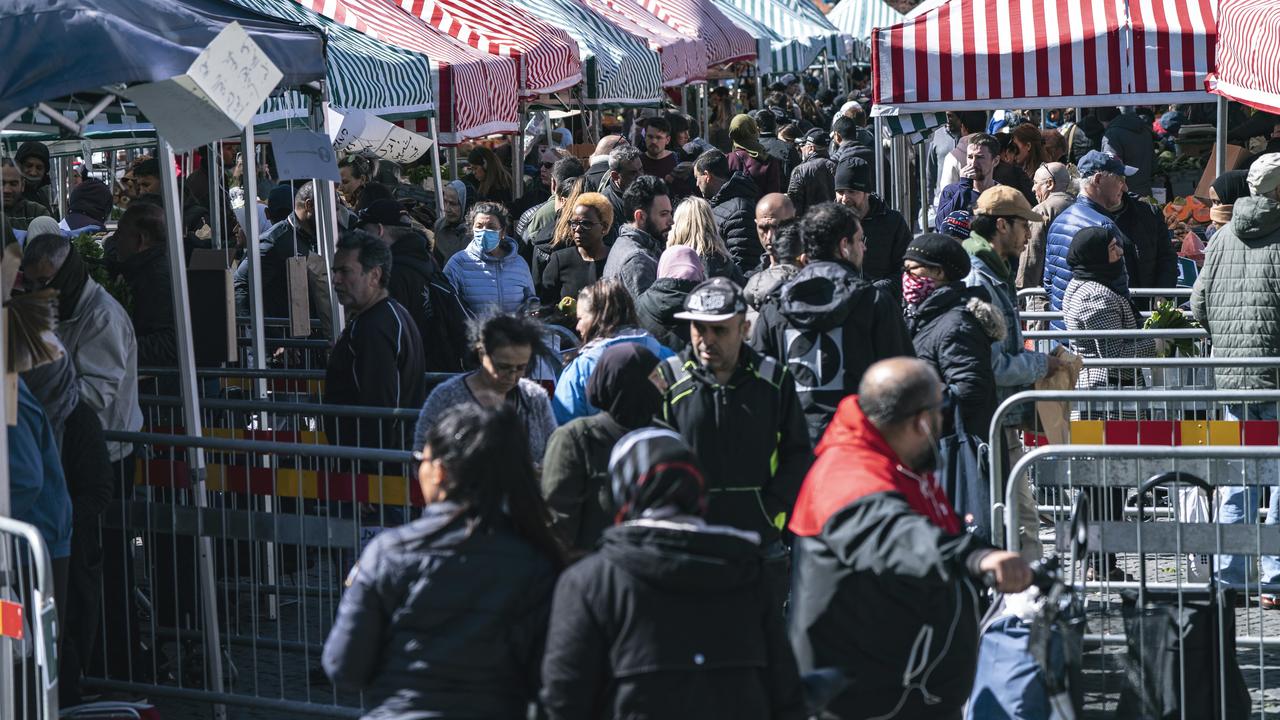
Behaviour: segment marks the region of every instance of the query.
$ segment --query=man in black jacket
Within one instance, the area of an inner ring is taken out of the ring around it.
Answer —
[[[696,287],[685,300],[684,311],[674,317],[691,323],[689,348],[658,366],[667,386],[662,419],[685,438],[705,466],[709,493],[706,516],[708,521],[758,533],[765,548],[779,549],[781,530],[812,457],[810,445],[794,383],[785,366],[745,345],[747,304],[739,288],[727,278],[713,278]]]
[[[430,252],[427,239],[410,226],[408,218],[398,201],[384,199],[375,201],[358,216],[361,229],[380,238],[391,250],[392,260],[388,290],[390,297],[406,309],[413,320],[422,341],[424,368],[432,372],[456,372],[462,370],[466,348],[465,311],[451,286]]]
[[[306,257],[315,249],[315,217],[314,184],[308,181],[295,193],[292,213],[283,221],[270,228],[260,239],[259,248],[264,317],[289,317],[289,296],[286,265],[289,258],[296,256]],[[234,288],[237,316],[249,316],[250,273],[247,256],[234,273]]]
[[[332,404],[400,408],[420,408],[426,399],[422,342],[415,323],[407,310],[388,295],[393,254],[381,240],[359,229],[344,236],[337,246],[332,274],[334,289],[350,320],[334,346],[326,372],[326,402]],[[355,421],[343,418],[337,424],[337,434],[330,439],[336,444],[355,444],[364,447],[398,448],[402,444],[398,435],[392,433],[390,424],[372,420]]]
[[[927,362],[900,357],[878,363],[867,370],[856,395],[842,401],[801,489],[789,527],[796,537],[793,560],[796,586],[789,613],[789,633],[802,672],[839,667],[849,685],[828,704],[822,717],[849,720],[882,717],[947,720],[958,718],[971,689],[977,662],[978,619],[976,579],[987,575],[1000,592],[1021,592],[1031,583],[1031,569],[1018,554],[994,549],[977,535],[966,533],[933,473],[938,455],[936,443],[942,424],[943,385]]]
[[[1165,222],[1152,206],[1133,193],[1127,191],[1121,195],[1122,200],[1119,208],[1109,208],[1119,229],[1133,244],[1137,257],[1137,272],[1129,280],[1130,288],[1173,288],[1177,285],[1178,271],[1177,255],[1173,248],[1171,235]]]
[[[702,195],[711,205],[719,233],[738,267],[744,274],[757,267],[763,250],[758,239],[755,223],[755,206],[761,195],[754,181],[747,175],[741,172],[730,172],[727,156],[718,150],[707,150],[694,162],[694,179]]]
[[[824,202],[829,202],[835,199],[834,178],[837,164],[828,155],[829,136],[820,128],[814,128],[805,135],[801,144],[801,152],[804,159],[791,174],[787,192],[793,203],[797,214],[802,215],[808,208]]]
[[[878,360],[899,355],[915,355],[898,303],[889,293],[864,279],[859,271],[864,249],[862,229],[854,212],[841,204],[825,203],[810,210],[802,220],[805,266],[789,283],[774,291],[764,303],[752,330],[751,346],[758,352],[784,361],[793,377],[808,424],[811,440],[817,442],[841,399],[855,391],[866,369]]]
[[[861,266],[863,277],[898,295],[903,256],[912,239],[910,228],[902,215],[897,211],[889,208],[880,197],[873,193],[869,165],[859,158],[850,157],[840,161],[836,169],[835,189],[837,202],[851,209],[857,215],[865,237],[865,250]]]
[[[759,131],[759,141],[769,155],[779,160],[782,169],[783,177],[788,178],[793,171],[800,163],[800,158],[795,147],[790,143],[777,137],[777,117],[771,109],[753,111],[748,114],[756,121]]]
[[[110,248],[106,253],[108,268],[112,273],[122,275],[129,287],[132,301],[129,311],[137,343],[138,365],[146,367],[176,367],[178,360],[176,325],[174,318],[165,216],[162,206],[143,200],[133,201],[121,217]]]

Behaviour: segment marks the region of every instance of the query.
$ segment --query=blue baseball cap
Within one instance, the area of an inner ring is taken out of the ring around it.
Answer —
[[[1077,165],[1081,178],[1086,178],[1099,172],[1107,172],[1122,176],[1131,176],[1138,172],[1137,168],[1126,165],[1121,161],[1113,156],[1098,150],[1091,150],[1082,157]]]

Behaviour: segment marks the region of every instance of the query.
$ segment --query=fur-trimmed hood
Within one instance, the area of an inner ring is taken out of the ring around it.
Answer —
[[[995,342],[1003,341],[1006,336],[1006,329],[1004,313],[994,304],[975,296],[970,298],[966,305],[966,310],[972,314],[989,337]]]

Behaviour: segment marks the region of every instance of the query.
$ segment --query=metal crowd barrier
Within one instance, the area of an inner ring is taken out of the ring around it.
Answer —
[[[49,553],[38,530],[34,526],[6,517],[0,517],[0,718],[52,720],[58,717],[58,658],[57,651],[59,632],[57,609],[54,597],[54,576]]]
[[[103,641],[95,658],[97,669],[83,684],[90,687],[262,709],[274,712],[357,718],[363,703],[360,695],[336,691],[323,675],[318,659],[336,612],[344,579],[363,547],[379,530],[409,522],[423,503],[411,452],[304,442],[262,441],[255,434],[193,438],[174,434],[106,432],[107,439],[136,445],[131,477],[124,478],[124,495],[109,507],[103,520],[104,588]],[[187,462],[189,448],[201,448],[206,462],[201,499]],[[202,578],[196,560],[201,547],[211,547],[213,578]],[[222,661],[223,688],[215,692],[208,669],[215,659]],[[213,598],[215,613],[204,612],[201,598]],[[394,416],[404,411],[380,409],[383,414]]]

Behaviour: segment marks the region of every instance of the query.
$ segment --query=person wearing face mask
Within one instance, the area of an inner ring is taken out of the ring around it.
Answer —
[[[444,274],[455,288],[463,303],[472,314],[479,316],[495,310],[510,313],[519,311],[529,299],[535,297],[534,285],[528,263],[518,254],[516,241],[505,234],[510,222],[504,206],[491,202],[480,202],[473,206],[465,223],[471,232],[471,241],[464,250],[453,255],[445,265]]]
[[[657,355],[637,343],[625,343],[607,348],[601,355],[587,385],[588,400],[602,411],[594,415],[576,419],[556,429],[548,442],[541,481],[543,495],[552,513],[552,526],[574,556],[592,552],[603,531],[612,524],[617,511],[609,491],[608,468],[610,455],[618,441],[630,431],[650,425],[661,409],[662,392],[653,377],[659,361]]]
[[[1210,189],[1210,198],[1211,202],[1210,213],[1211,226],[1215,232],[1222,227],[1230,223],[1233,215],[1233,207],[1236,200],[1250,195],[1247,179],[1248,170],[1232,170],[1224,173],[1214,180]]]
[[[862,378],[856,395],[842,400],[800,490],[789,528],[794,535],[793,568],[796,584],[788,614],[790,637],[802,674],[825,668],[840,668],[849,684],[827,705],[822,717],[843,720],[886,717],[938,720],[956,719],[969,696],[977,662],[979,579],[988,574],[999,592],[1022,592],[1031,582],[1030,566],[1015,553],[994,549],[980,536],[966,532],[933,473],[938,459],[937,441],[942,431],[944,386],[931,364],[915,358],[893,358],[873,364]]]
[[[810,209],[801,222],[803,251],[798,259],[803,266],[793,279],[773,291],[761,305],[759,317],[752,325],[751,347],[765,356],[787,359],[789,372],[794,376],[812,441],[817,442],[841,399],[855,390],[866,368],[878,360],[898,355],[914,355],[898,303],[889,292],[864,279],[860,269],[865,247],[863,233],[857,215],[845,205],[825,203]]]
[[[442,266],[456,253],[464,249],[472,241],[465,222],[468,193],[466,184],[460,180],[455,180],[443,185],[444,214],[436,221],[434,232],[434,253]]]
[[[933,365],[947,386],[950,401],[961,406],[960,415],[967,433],[988,439],[990,421],[996,407],[995,380],[992,364],[992,344],[1003,340],[1006,332],[1005,321],[1000,310],[964,286],[964,281],[971,269],[971,261],[963,246],[951,236],[927,232],[913,240],[904,257],[902,274],[904,317],[917,356]],[[954,418],[946,417],[944,436],[952,434]]]
[[[772,594],[753,534],[704,518],[715,495],[694,451],[677,435],[666,429],[646,428],[624,435],[607,463],[612,492],[602,491],[618,509],[614,526],[604,531],[600,549],[569,568],[557,583],[542,670],[542,706],[549,720],[586,720],[590,718],[733,718],[737,720],[801,720],[808,717],[800,680],[778,608],[781,600]]]
[[[1067,260],[1068,249],[1077,232],[1087,227],[1102,227],[1115,231],[1118,242],[1124,254],[1126,269],[1130,278],[1138,276],[1139,258],[1131,240],[1117,227],[1112,210],[1123,206],[1127,177],[1137,170],[1123,164],[1120,160],[1100,151],[1090,151],[1080,160],[1078,167],[1081,178],[1081,192],[1073,204],[1062,212],[1050,225],[1046,240],[1043,282],[1048,298],[1050,310],[1058,311],[1062,309],[1063,295],[1072,277]],[[1052,321],[1052,329],[1065,329],[1065,322]],[[1139,287],[1130,282],[1128,287]]]

